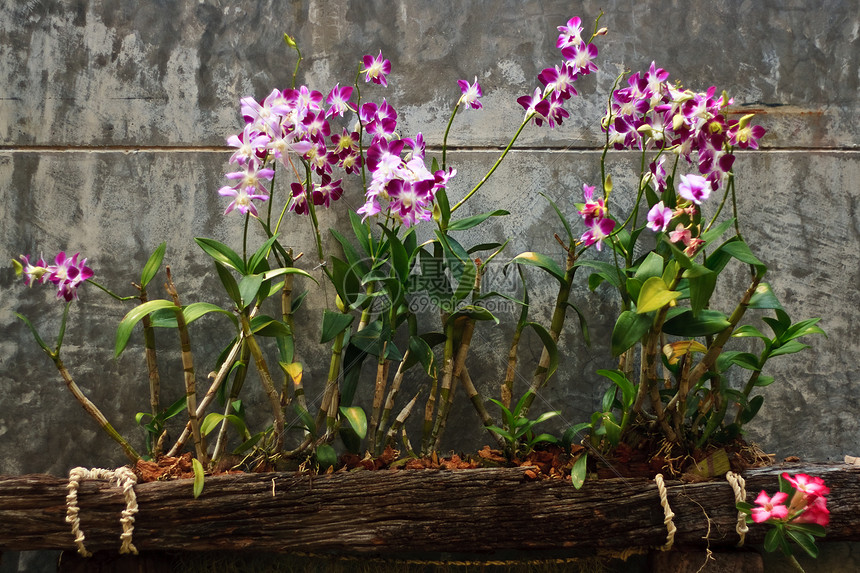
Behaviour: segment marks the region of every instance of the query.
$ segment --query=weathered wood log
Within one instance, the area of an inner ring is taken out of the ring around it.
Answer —
[[[667,533],[655,483],[644,479],[589,480],[579,492],[566,480],[527,480],[524,467],[506,469],[365,471],[309,477],[285,473],[241,474],[207,477],[201,497],[193,499],[191,480],[146,483],[135,486],[139,508],[132,540],[139,550],[218,550],[358,554],[475,553],[504,551],[590,553],[598,551],[616,552],[664,545]],[[65,520],[66,480],[51,475],[0,477],[0,550],[74,549],[73,537]],[[726,480],[689,484],[668,481],[668,496],[677,529],[675,545],[724,547],[738,542],[733,492]],[[789,464],[744,472],[749,502],[763,489],[776,492],[781,471],[822,476],[832,490],[827,502],[832,515],[825,540],[860,540],[860,466]],[[83,481],[78,493],[81,522],[88,550],[118,550],[120,530],[119,517],[125,505],[121,490],[99,481]],[[752,525],[746,543],[761,542],[767,527]]]

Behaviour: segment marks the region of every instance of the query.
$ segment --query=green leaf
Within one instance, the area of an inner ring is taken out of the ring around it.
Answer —
[[[440,225],[442,229],[446,229],[450,220],[451,212],[446,190],[443,186],[437,192],[435,196],[435,202],[439,209]],[[434,174],[438,170],[434,166],[433,170]]]
[[[409,257],[404,246],[397,236],[396,232],[384,226],[380,225],[387,237],[389,242],[389,248],[391,256],[390,261],[391,265],[395,272],[397,277],[401,282],[405,281],[409,271],[408,265],[409,261]]]
[[[207,415],[204,419],[200,426],[200,433],[204,436],[208,435],[213,430],[217,427],[220,422],[226,418],[226,416],[220,413],[212,412]]]
[[[809,347],[809,345],[803,344],[796,340],[792,340],[775,348],[770,354],[770,358],[781,355],[793,354],[801,351]]]
[[[783,309],[778,299],[772,290],[771,286],[767,283],[761,282],[757,287],[748,304],[748,308],[759,309]]]
[[[566,302],[566,305],[574,310],[578,317],[579,323],[583,338],[584,343],[585,342],[586,346],[590,346],[590,335],[588,327],[585,316],[581,310],[577,306],[570,302]]]
[[[316,426],[314,419],[310,415],[303,407],[296,403],[293,403],[293,408],[302,424],[302,427],[306,430],[313,436],[315,436],[315,432]]]
[[[825,527],[818,524],[808,523],[791,523],[788,528],[792,529],[802,531],[816,537],[824,537],[826,533]]]
[[[544,193],[540,193],[550,204],[555,211],[557,215],[562,223],[564,227],[568,237],[569,245],[573,245],[575,242],[575,238],[573,234],[571,226],[569,222],[555,202],[551,199]]]
[[[637,269],[634,275],[634,277],[642,282],[652,277],[662,277],[664,264],[664,259],[655,252],[651,251],[642,262]]]
[[[362,408],[356,406],[348,407],[341,406],[339,410],[342,416],[346,418],[350,425],[350,426],[360,439],[365,439],[367,432],[367,421],[365,413]]]
[[[718,372],[722,372],[728,369],[733,363],[743,368],[749,370],[756,371],[760,369],[758,357],[753,354],[739,351],[723,351],[717,360],[716,367]]]
[[[241,306],[242,302],[242,294],[236,281],[229,269],[217,261],[215,265],[216,270],[228,296],[237,306]]]
[[[336,466],[337,460],[337,453],[331,445],[327,444],[322,444],[316,448],[316,460],[321,472],[325,471],[330,467]]]
[[[734,238],[720,246],[722,250],[741,262],[752,265],[761,270],[766,270],[767,267],[758,259],[753,254],[747,244],[738,238]]]
[[[699,238],[703,240],[707,244],[720,238],[725,232],[727,230],[734,225],[736,219],[731,218],[708,230],[701,234]]]
[[[156,249],[149,258],[142,271],[141,276],[141,287],[145,288],[155,275],[162,263],[166,248],[166,243],[162,242]]]
[[[416,363],[420,362],[426,373],[435,378],[435,356],[431,347],[425,339],[419,336],[412,335],[409,340],[408,347],[409,354],[404,365],[404,370],[406,370]]]
[[[661,277],[650,277],[642,286],[637,303],[637,313],[642,314],[659,309],[677,299],[682,294],[677,291],[671,291]]]
[[[201,248],[217,262],[233,269],[241,274],[245,274],[246,269],[243,261],[241,257],[227,246],[219,242],[212,239],[199,237],[194,240]]]
[[[326,343],[332,340],[343,331],[350,327],[355,317],[349,314],[344,314],[324,309],[323,314],[322,333],[320,343]]]
[[[273,245],[276,242],[278,235],[274,234],[258,248],[256,252],[251,257],[246,267],[246,270],[251,273],[255,273],[259,272],[257,268],[262,262],[267,259]]]
[[[484,213],[477,215],[463,218],[452,222],[448,224],[447,229],[450,231],[461,231],[470,229],[478,225],[490,217],[509,215],[509,212],[504,210],[495,210],[495,211]]]
[[[359,272],[363,274],[368,271],[365,259],[359,254],[350,241],[334,228],[330,228],[329,230],[342,247],[344,254],[350,266],[357,266],[360,270]]]
[[[578,490],[582,487],[585,481],[587,473],[587,452],[583,452],[577,459],[572,468],[571,477],[573,486]]]
[[[263,272],[261,273],[264,280],[269,280],[278,276],[289,274],[297,274],[310,279],[319,285],[319,283],[315,278],[305,271],[294,267],[282,267]]]
[[[136,324],[145,316],[156,310],[166,308],[178,309],[173,302],[162,299],[157,299],[142,304],[134,308],[127,313],[121,321],[117,329],[115,345],[115,357],[119,357],[127,345],[133,329]]]
[[[768,341],[771,339],[759,330],[751,325],[742,325],[733,331],[732,336],[735,337],[756,337]]]
[[[741,424],[745,424],[751,421],[758,413],[764,401],[764,397],[760,395],[751,398],[747,407],[742,412],[739,419]]]
[[[552,259],[542,254],[534,252],[524,252],[513,258],[508,264],[514,263],[519,264],[533,266],[543,269],[563,284],[565,283],[565,273],[559,265]]]
[[[259,291],[263,281],[263,276],[259,274],[250,274],[242,277],[238,284],[238,288],[241,302],[241,307],[244,308],[248,307],[255,299]]]
[[[352,228],[355,236],[365,253],[369,256],[374,252],[374,242],[369,225],[363,222],[358,214],[354,212],[354,210],[349,209],[348,212]]]
[[[576,262],[575,267],[586,267],[595,269],[599,272],[592,274],[589,278],[589,286],[590,290],[594,290],[600,282],[594,283],[592,277],[598,277],[618,289],[622,287],[623,273],[612,264],[601,261],[597,261],[585,259]]]
[[[785,342],[811,334],[823,334],[826,338],[826,333],[821,328],[815,325],[820,321],[820,318],[812,318],[797,323],[788,328],[784,334],[780,338],[780,342]]]
[[[198,302],[187,305],[183,309],[183,314],[186,324],[190,324],[205,315],[212,312],[217,312],[228,316],[234,324],[238,326],[238,320],[234,314],[214,304],[203,302]]]
[[[264,315],[260,315],[251,320],[251,330],[255,335],[269,337],[290,336],[291,332],[288,326],[280,320]]]
[[[626,378],[623,372],[619,370],[609,370],[601,369],[596,372],[597,374],[605,377],[612,381],[622,392],[622,403],[624,407],[624,412],[628,411],[635,401],[636,395],[636,390],[632,382]]]
[[[701,265],[694,264],[694,269],[704,269],[708,272],[692,276],[688,276],[689,271],[684,272],[684,277],[688,277],[690,304],[694,316],[698,316],[701,312],[709,306],[710,300],[716,286],[718,274],[709,270]]]
[[[16,312],[15,315],[20,319],[27,325],[35,339],[38,345],[49,355],[53,356],[53,352],[46,344],[39,335],[37,331],[29,319],[22,315]]]
[[[533,322],[526,322],[525,326],[532,328],[541,340],[549,356],[549,363],[546,375],[546,381],[556,372],[558,365],[558,348],[550,333],[540,324]]]
[[[813,536],[803,531],[792,528],[788,528],[787,532],[789,537],[797,543],[810,557],[815,558],[819,555],[819,551],[815,543]]]
[[[638,342],[648,331],[652,324],[652,318],[647,315],[637,313],[633,311],[628,310],[622,312],[618,318],[612,333],[611,342],[612,355],[615,357],[619,356],[626,350]]]
[[[202,493],[204,485],[205,474],[204,469],[199,459],[193,458],[192,463],[194,475],[193,482],[193,496],[196,500]]]
[[[764,387],[769,385],[773,383],[775,379],[771,376],[760,375],[757,379],[754,385],[757,387]]]
[[[723,331],[731,325],[726,316],[722,313],[718,311],[705,309],[700,311],[698,317],[694,317],[693,313],[691,309],[685,309],[665,322],[662,329],[664,333],[688,338],[713,335]]]
[[[458,310],[457,312],[449,316],[448,323],[453,321],[460,317],[467,317],[475,320],[486,321],[491,320],[498,324],[499,324],[499,319],[492,314],[488,309],[475,305],[466,305]]]
[[[620,442],[621,432],[621,428],[610,413],[605,413],[603,417],[603,422],[606,432],[606,436],[611,445],[616,446]]]

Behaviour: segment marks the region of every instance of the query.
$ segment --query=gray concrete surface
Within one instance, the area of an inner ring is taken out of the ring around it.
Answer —
[[[551,233],[561,231],[540,192],[545,192],[572,213],[583,183],[596,181],[601,135],[596,124],[617,73],[646,68],[653,59],[687,87],[702,90],[713,84],[735,97],[737,114],[752,112],[769,131],[760,151],[738,154],[738,192],[747,241],[770,267],[769,280],[794,319],[820,315],[830,338],[813,338],[808,352],[774,361],[763,412],[750,427],[750,436],[771,453],[837,461],[844,454],[860,455],[857,393],[860,307],[860,17],[855,0],[598,2],[524,1],[260,1],[138,2],[130,0],[12,1],[0,5],[0,256],[6,262],[22,253],[84,252],[101,282],[124,292],[154,247],[164,239],[183,299],[222,302],[209,261],[191,239],[205,235],[236,245],[242,240],[239,218],[221,216],[226,203],[217,195],[229,155],[223,140],[241,127],[237,99],[288,86],[295,60],[280,38],[286,32],[295,36],[305,56],[299,80],[325,92],[336,82],[351,84],[361,55],[380,51],[393,62],[389,88],[363,87],[364,97],[389,100],[397,108],[403,133],[422,132],[437,153],[451,106],[460,95],[455,80],[477,76],[484,89],[484,111],[459,114],[449,142],[459,148],[448,155],[459,174],[448,194],[463,195],[486,171],[523,116],[515,98],[534,90],[539,70],[557,62],[556,27],[577,14],[589,23],[602,9],[609,34],[599,40],[599,72],[576,85],[581,95],[570,104],[571,118],[555,130],[527,128],[511,157],[468,207],[473,213],[502,207],[514,213],[484,233],[489,240],[513,238],[507,254],[531,249],[559,256]],[[51,340],[62,310],[48,289],[26,290],[5,262],[0,276],[0,473],[46,472],[63,475],[73,466],[110,466],[124,463],[121,453],[70,398],[48,359],[38,350],[15,311],[28,315]],[[114,361],[112,352],[115,324],[128,308],[88,287],[74,308],[65,344],[65,361],[79,383],[122,432],[143,447],[133,413],[147,409],[146,379],[139,344]],[[573,294],[588,314],[595,343],[586,349],[572,320],[562,340],[564,358],[558,375],[536,408],[562,409],[564,422],[584,421],[602,395],[603,384],[592,372],[613,363],[605,351],[616,305],[603,290],[590,294],[583,279]],[[492,396],[503,370],[509,328],[480,325],[473,348],[473,372],[487,372],[477,383]],[[309,334],[299,349],[308,365],[307,385],[319,384],[325,378],[325,347],[318,345],[318,309],[331,304],[331,293],[315,290],[299,319]],[[483,441],[469,404],[457,406],[447,447],[469,450]],[[218,319],[204,320],[191,332],[211,361],[226,339]],[[353,184],[337,207],[323,215],[323,225],[347,225],[346,209],[361,205],[361,191]],[[163,363],[164,402],[182,393],[179,359]],[[533,318],[548,318],[552,285],[535,277]],[[636,157],[614,153],[610,165],[618,188],[629,182]],[[310,253],[313,245],[307,220],[291,221],[287,241]],[[540,350],[536,339],[523,348],[524,359]],[[172,350],[176,342],[162,336],[160,344]],[[369,384],[358,403],[370,404]],[[252,393],[249,404],[263,402]]]

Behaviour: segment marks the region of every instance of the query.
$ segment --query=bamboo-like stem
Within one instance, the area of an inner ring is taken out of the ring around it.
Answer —
[[[525,324],[521,321],[518,323],[512,338],[509,352],[505,379],[501,385],[500,400],[506,409],[510,409],[512,399],[513,385],[516,374],[516,368],[518,357],[518,346],[522,333]]]
[[[338,397],[338,381],[341,365],[344,337],[345,339],[345,331],[341,331],[336,337],[332,349],[329,372],[323,398],[317,416],[316,423],[318,430],[321,430],[323,422],[326,422],[327,432],[334,429],[334,423],[337,411]]]
[[[447,422],[447,418],[453,401],[454,392],[453,379],[459,378],[463,370],[467,353],[469,349],[475,326],[475,320],[471,318],[467,317],[463,326],[460,343],[457,349],[457,353],[450,372],[451,379],[448,382],[450,391],[444,405],[445,410],[443,415],[440,405],[440,416],[436,419],[439,423],[438,428],[435,434],[433,449],[438,451],[441,446],[441,439]],[[443,379],[443,389],[445,385],[445,381]]]
[[[155,344],[155,336],[150,315],[148,314],[142,318],[145,351],[145,355],[149,377],[150,397],[150,402],[151,412],[153,416],[158,416],[160,408],[160,380],[157,363],[157,356]],[[145,287],[136,285],[140,293],[139,298],[141,304],[147,303],[148,299]],[[156,451],[155,454],[161,453]]]
[[[427,453],[429,449],[432,436],[432,432],[434,421],[433,417],[435,408],[436,396],[439,389],[439,383],[438,374],[435,368],[432,376],[432,381],[428,398],[425,404],[422,435],[422,445],[421,449],[422,453]]]
[[[505,440],[499,435],[493,431],[489,430],[489,426],[495,425],[495,421],[489,413],[486,408],[482,397],[477,390],[470,376],[468,369],[464,366],[460,373],[460,380],[482,423],[496,442],[500,448],[504,449],[506,445]]]
[[[567,252],[566,269],[563,281],[560,285],[551,321],[549,334],[553,341],[557,343],[564,324],[573,280],[577,267],[575,266],[576,254],[574,249],[570,248]],[[533,375],[529,394],[526,398],[521,414],[526,415],[538,391],[545,385],[550,362],[550,354],[548,349],[544,347],[537,367]]]
[[[367,435],[369,436],[369,442],[371,449],[376,442],[377,429],[381,426],[379,424],[387,383],[388,366],[390,361],[385,359],[388,342],[384,340],[377,364],[377,369],[374,388],[374,394],[372,406],[371,417],[368,427]]]
[[[262,351],[253,334],[250,327],[250,320],[248,314],[244,311],[240,313],[240,320],[243,334],[247,345],[253,358],[263,386],[264,391],[268,398],[273,411],[274,421],[274,430],[276,437],[276,447],[279,452],[283,444],[284,424],[284,414],[280,404],[280,399],[271,376],[263,355]]]
[[[669,307],[665,307],[658,312],[659,326],[655,324],[646,336],[641,348],[640,381],[640,388],[646,385],[649,395],[652,409],[668,442],[677,442],[677,435],[666,419],[661,397],[659,392],[660,388],[657,382],[656,349],[662,325],[661,318],[665,318],[665,310]]]
[[[375,437],[371,443],[371,448],[378,454],[384,449],[382,443],[386,425],[393,409],[396,397],[400,389],[405,373],[405,364],[409,361],[410,353],[408,347],[403,356],[403,360],[399,364],[386,398]]]
[[[224,408],[224,416],[229,415],[233,408],[233,402],[237,399],[245,381],[248,370],[247,364],[250,357],[250,350],[247,344],[242,344],[238,359],[239,363],[236,367],[234,374],[233,384],[230,389],[230,393]],[[215,446],[213,452],[213,461],[218,461],[221,457],[226,447],[227,431],[228,424],[226,418],[221,422]],[[207,398],[214,395],[210,388],[210,393],[207,393]]]
[[[107,433],[110,437],[120,445],[128,459],[134,464],[140,459],[140,456],[125,438],[124,438],[115,430],[95,404],[89,400],[75,382],[66,368],[58,355],[54,354],[51,357],[63,380],[68,388],[87,413],[97,422],[103,431]]]
[[[419,389],[419,390],[408,404],[399,412],[382,442],[382,449],[394,442],[398,433],[411,413],[423,389]],[[411,452],[411,444],[409,449]]]
[[[218,389],[225,379],[233,365],[240,351],[242,339],[241,333],[240,338],[233,346],[231,350],[215,377],[207,392],[197,407],[197,415],[198,419],[203,416],[204,412],[213,399],[214,399]],[[184,445],[191,433],[191,426],[189,422],[177,441],[168,453],[167,456],[175,456]],[[251,314],[252,318],[257,311],[256,307]]]
[[[764,275],[764,271],[759,269],[756,273],[750,285],[730,317],[729,318],[729,326],[719,333],[710,345],[705,355],[689,374],[688,387],[692,387],[700,380],[703,375],[713,367],[724,346],[731,336],[734,330],[746,311],[750,301]]]
[[[182,310],[179,296],[172,278],[171,267],[167,264],[166,269],[167,282],[165,286],[168,293],[172,298],[176,308],[175,312],[177,323],[177,329],[180,337],[181,353],[186,393],[186,405],[197,458],[205,466],[208,462],[208,454],[204,438],[201,433],[197,410],[196,378],[194,369],[193,356],[191,352],[191,345],[187,325]]]
[[[442,380],[439,390],[439,405],[431,432],[429,438],[426,442],[426,447],[422,448],[424,454],[429,453],[428,448],[432,449],[436,447],[437,439],[442,423],[443,418],[447,415],[447,406],[453,391],[452,387],[454,364],[454,321],[449,321],[446,326],[445,331],[446,337],[443,358]],[[432,393],[428,402],[436,400]],[[426,421],[426,411],[425,413],[425,423]]]

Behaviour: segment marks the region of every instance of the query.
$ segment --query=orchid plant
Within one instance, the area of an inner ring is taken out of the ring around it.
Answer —
[[[757,389],[775,381],[761,372],[769,359],[805,349],[799,338],[822,333],[815,318],[793,323],[764,279],[766,268],[742,239],[733,170],[736,149],[756,149],[764,131],[750,115],[728,120],[732,99],[713,88],[699,93],[668,82],[669,73],[653,64],[647,71],[618,76],[599,124],[605,135],[599,181],[583,182],[582,200],[547,201],[559,218],[559,254],[505,254],[507,243],[464,244],[463,233],[509,214],[503,209],[462,217],[461,209],[495,173],[526,128],[561,128],[577,83],[597,71],[598,39],[608,31],[598,21],[588,34],[577,17],[558,27],[559,61],[541,71],[534,91],[517,99],[525,114],[499,157],[486,174],[456,200],[450,185],[461,177],[447,162],[447,137],[459,111],[481,111],[483,90],[477,78],[457,80],[459,91],[436,158],[428,156],[424,135],[402,133],[396,107],[384,97],[364,98],[387,87],[392,64],[380,53],[363,56],[351,85],[334,84],[326,93],[296,82],[303,55],[292,36],[283,37],[298,59],[290,88],[273,90],[261,100],[243,97],[238,107],[245,126],[226,142],[233,149],[223,188],[224,217],[239,217],[244,230],[242,244],[235,248],[209,238],[198,238],[231,302],[224,308],[205,301],[183,304],[160,245],[145,264],[135,295],[121,296],[94,282],[85,259],[60,253],[52,266],[22,255],[15,268],[27,284],[52,282],[67,304],[57,345],[49,348],[30,321],[22,317],[71,388],[77,388],[59,356],[69,307],[87,281],[121,300],[137,302],[119,323],[114,354],[120,356],[141,322],[150,382],[150,409],[136,416],[147,432],[147,456],[177,455],[190,440],[202,466],[218,463],[232,453],[254,467],[276,467],[298,460],[325,468],[336,464],[335,438],[347,449],[376,455],[395,446],[410,456],[439,452],[457,386],[461,385],[492,440],[510,454],[551,438],[530,434],[532,426],[558,414],[554,410],[529,421],[528,408],[559,367],[558,341],[569,311],[576,313],[587,343],[586,312],[571,299],[576,271],[587,268],[592,291],[607,285],[616,291],[621,309],[610,343],[618,368],[597,372],[611,383],[592,419],[569,429],[562,444],[580,436],[585,449],[573,466],[574,484],[583,483],[590,451],[595,459],[646,433],[659,432],[669,446],[683,452],[736,438],[763,405]],[[499,323],[492,302],[509,302],[516,318],[497,404],[508,418],[497,424],[473,381],[468,362],[472,337],[481,322]],[[322,314],[320,344],[331,345],[328,373],[320,387],[305,391],[304,367],[296,343],[302,328],[293,318],[308,291],[324,280],[335,292]],[[205,394],[199,395],[190,324],[210,312],[224,317],[232,332],[216,361]],[[159,371],[154,342],[158,327],[177,330],[183,369],[184,398],[166,407],[161,404]],[[732,260],[750,270],[750,283],[728,315],[712,307],[717,278]],[[271,425],[252,433],[242,398],[247,373],[254,368],[271,411]],[[546,273],[556,288],[549,325],[531,319],[528,278],[533,269]],[[520,399],[514,400],[520,339],[527,330],[537,336],[544,348]],[[351,183],[362,187],[363,205],[347,212],[350,233],[320,227],[319,211],[338,208]],[[613,188],[613,149],[639,153],[641,169],[634,189]],[[282,243],[284,227],[295,217],[307,218],[314,233],[314,255],[307,257]],[[519,281],[520,297],[485,289],[483,277],[498,258]],[[141,457],[79,390],[73,393],[134,462]],[[741,321],[748,309],[771,310],[775,316],[762,318],[774,336]],[[186,413],[185,429],[169,449],[165,441],[167,420]],[[151,299],[146,287],[164,266],[167,298]],[[400,395],[407,370],[420,368],[422,383],[404,400]],[[737,338],[760,339],[761,354],[725,348]],[[423,412],[419,442],[412,443],[404,422],[417,411]],[[368,412],[353,404],[358,387],[367,383],[373,400]],[[749,373],[740,390],[733,385],[730,370]],[[326,231],[335,239],[336,253],[323,249]],[[577,215],[585,231],[575,231],[567,215]],[[375,372],[369,382],[361,380],[365,363]],[[621,214],[619,204],[633,204],[629,214]],[[628,193],[630,201],[615,201],[618,193]],[[216,399],[221,410],[209,411]]]

